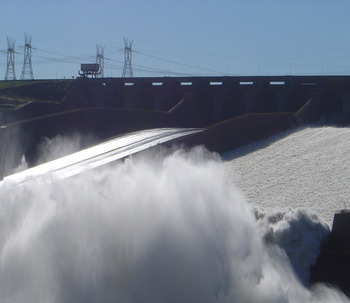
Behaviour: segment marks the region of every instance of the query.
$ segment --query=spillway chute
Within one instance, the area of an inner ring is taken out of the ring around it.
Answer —
[[[5,177],[3,181],[10,181],[19,184],[46,175],[50,175],[53,179],[62,179],[70,177],[86,171],[124,158],[152,147],[187,135],[202,131],[202,129],[192,128],[158,128],[139,131],[117,137],[69,155],[28,169]]]

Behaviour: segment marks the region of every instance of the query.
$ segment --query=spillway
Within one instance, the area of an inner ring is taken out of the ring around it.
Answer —
[[[238,186],[245,194],[249,202],[265,212],[278,211],[285,211],[289,209],[305,208],[316,214],[331,226],[334,213],[344,208],[350,208],[349,202],[350,192],[349,182],[350,168],[347,164],[350,160],[350,128],[328,127],[308,127],[286,132],[232,151],[224,156],[226,160],[224,164],[228,182],[234,186]]]
[[[155,129],[144,130],[117,137],[102,143],[67,156],[42,164],[18,173],[13,174],[4,178],[4,181],[9,181],[17,184],[46,175],[50,175],[54,179],[58,178],[61,179],[73,176],[83,172],[106,164],[123,158],[152,147],[159,144],[167,142],[180,137],[202,131],[198,129],[191,128],[187,129],[183,128],[159,128]]]
[[[116,164],[104,165],[124,156],[147,148],[175,137],[198,131],[194,129],[157,129],[125,136],[77,153],[7,177],[7,181],[20,182],[22,186],[12,186],[12,182],[3,182],[0,187],[0,302],[56,303],[73,302],[81,303],[114,302],[201,302],[205,303],[258,302],[349,302],[343,294],[326,285],[307,290],[309,267],[316,259],[321,243],[330,229],[308,212],[296,210],[275,216],[268,211],[257,219],[250,205],[260,202],[249,196],[249,204],[244,198],[249,189],[238,182],[240,192],[228,185],[227,165],[254,182],[253,171],[237,170],[237,161],[256,163],[258,159],[272,166],[272,160],[258,158],[250,145],[250,153],[238,150],[235,158],[222,163],[218,155],[197,147],[190,150],[179,149],[171,153],[164,153],[160,150],[142,153]],[[283,136],[295,142],[302,131]],[[98,166],[101,168],[85,173],[79,173]],[[270,142],[270,147],[285,139]],[[56,182],[50,182],[50,175],[54,175]],[[36,182],[24,182],[34,177]],[[265,141],[262,150],[269,147]]]

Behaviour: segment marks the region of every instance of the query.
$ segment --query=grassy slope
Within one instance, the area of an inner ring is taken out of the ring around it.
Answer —
[[[15,109],[31,102],[42,102],[59,103],[64,97],[69,89],[72,85],[72,80],[34,80],[32,81],[24,80],[22,81],[0,81],[0,109]]]

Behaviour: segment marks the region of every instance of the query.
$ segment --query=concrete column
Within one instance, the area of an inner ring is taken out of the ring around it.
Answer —
[[[245,92],[244,96],[245,108],[245,113],[256,113],[261,112],[261,105],[259,102],[258,94],[255,89],[254,87],[252,90],[252,91]]]
[[[291,95],[291,90],[290,92],[287,88],[286,90],[279,92],[276,93],[277,112],[286,112],[293,111],[295,106],[293,102],[293,99]]]
[[[224,97],[222,93],[215,93],[213,96],[213,118],[214,122],[216,122],[222,120],[223,120],[223,118],[225,103],[226,103]]]
[[[346,91],[344,92],[343,92],[341,97],[342,105],[342,116],[344,121],[349,122],[350,122],[350,91]]]
[[[110,87],[111,91],[111,95],[110,99],[111,105],[122,108],[124,104],[124,92],[125,88],[124,83],[119,81],[117,82],[110,81],[106,84]]]
[[[183,95],[181,91],[180,82],[178,81],[168,82],[170,81],[161,81],[156,83],[156,85],[153,85],[153,109],[157,111],[168,111],[179,103],[183,99]]]
[[[231,118],[237,115],[238,111],[237,108],[237,83],[230,81],[223,81],[222,85],[218,86],[214,89],[213,96],[213,121],[216,122]]]
[[[152,100],[152,89],[151,84],[147,83],[138,83],[132,81],[128,82],[127,82],[125,87],[124,94],[124,108],[150,109],[152,109],[153,105]]]

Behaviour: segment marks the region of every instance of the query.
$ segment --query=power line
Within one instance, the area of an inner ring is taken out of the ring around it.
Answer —
[[[70,64],[70,63],[77,64],[82,62],[86,60],[90,60],[93,56],[87,55],[83,57],[78,55],[69,55],[53,51],[45,50],[40,48],[36,48],[36,52],[32,56],[39,60],[35,60],[35,64],[54,63],[56,62]],[[133,72],[136,71],[143,73],[143,72],[150,73],[161,74],[171,76],[169,75],[180,76],[194,76],[198,75],[198,70],[209,70],[194,66],[181,63],[179,64],[183,66],[188,66],[193,69],[197,69],[197,73],[193,72],[186,72],[176,71],[168,69],[151,67],[143,65],[132,64]],[[121,63],[125,65],[125,61],[114,59],[107,59],[110,61]],[[117,66],[109,64],[104,63],[103,66],[116,67],[117,69],[121,69],[119,65]],[[175,61],[162,58],[161,57],[162,61],[173,62],[177,62]],[[40,53],[53,54],[50,56],[40,55]],[[159,57],[147,54],[148,56],[152,56],[154,58],[159,58]],[[133,51],[135,53],[145,54],[141,52],[137,52]],[[104,60],[106,58],[103,53]]]
[[[132,51],[135,53],[145,56],[162,61],[166,62],[183,66],[198,69],[196,70],[201,70],[209,72],[215,72],[213,73],[224,74],[220,71],[218,71],[205,68],[202,68],[198,66],[194,66],[192,65],[186,64],[179,62],[163,58],[147,54],[136,51]]]
[[[76,63],[77,60],[85,60],[89,57],[88,55],[84,56],[74,56],[60,53],[51,51],[38,48],[36,48],[37,51],[62,57],[66,58],[67,59],[56,58],[52,58],[52,60],[60,61],[65,62],[63,61],[69,62]],[[49,59],[51,57],[45,57]]]
[[[156,68],[139,65],[134,64],[134,70],[136,70],[142,72],[146,72],[160,74],[167,75],[186,76],[194,76],[194,74],[185,73],[183,72],[179,72],[167,70]]]
[[[184,76],[194,76],[196,75],[192,74],[181,72],[172,71],[163,69],[145,66],[141,65],[133,64],[133,71],[143,72],[159,74],[164,75]],[[123,70],[123,66],[109,63],[106,63],[105,66],[106,67]],[[123,63],[122,61],[111,59],[109,59],[109,61],[121,63]]]
[[[124,57],[122,77],[134,77],[133,67],[140,72],[144,72],[168,75],[190,76],[194,76],[194,73],[182,72],[174,71],[140,65],[132,64],[132,53],[136,53],[145,56],[158,60],[191,68],[196,69],[198,75],[198,70],[207,71],[222,74],[221,72],[214,70],[203,68],[199,66],[195,66],[156,56],[133,50],[133,41],[125,38],[124,39],[125,46],[122,50],[124,51]],[[33,57],[41,59],[40,61],[35,61],[35,64],[39,63],[42,64],[46,62],[51,63],[57,62],[77,64],[77,61],[84,61],[91,56],[81,57],[83,56],[74,56],[52,51],[36,48],[36,51]],[[27,40],[24,55],[24,60],[21,78],[26,75],[25,71],[29,70],[29,78],[31,78],[32,71],[31,62],[32,64],[31,55],[32,55],[31,36],[26,37]],[[96,62],[101,66],[101,78],[103,75],[103,69],[105,65],[104,58],[104,51],[105,47],[100,45],[96,45],[97,54],[96,55]],[[52,57],[40,55],[40,53],[44,53],[53,55]],[[122,63],[122,61],[113,59],[107,59],[115,62]],[[120,70],[120,66],[116,67]],[[110,63],[108,66],[112,66]]]

